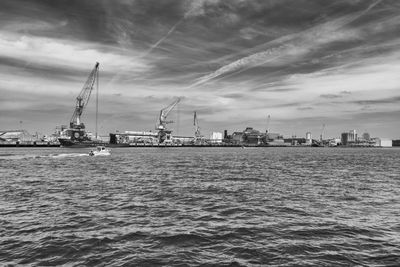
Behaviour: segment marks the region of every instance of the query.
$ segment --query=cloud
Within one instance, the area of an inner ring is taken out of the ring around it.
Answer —
[[[352,102],[361,105],[369,105],[386,104],[396,104],[400,103],[400,96],[396,96],[398,97],[385,98],[377,99],[363,100],[359,100]]]
[[[329,99],[340,98],[342,97],[342,95],[334,94],[324,94],[320,95],[321,98],[325,98]]]
[[[366,9],[351,15],[346,15],[313,27],[302,32],[281,37],[268,43],[268,45],[272,47],[264,51],[253,54],[239,59],[233,62],[223,66],[212,73],[198,79],[195,83],[191,85],[193,87],[198,86],[228,73],[239,73],[251,68],[262,65],[283,57],[292,57],[296,59],[304,55],[311,50],[311,48],[325,43],[344,39],[353,36],[348,34],[343,34],[343,32],[334,32],[357,19],[366,13],[381,1],[377,1]]]
[[[100,97],[103,131],[146,129],[154,128],[154,121],[160,109],[169,104],[176,96],[185,97],[180,105],[181,119],[180,128],[192,135],[192,113],[195,109],[202,118],[202,131],[237,130],[249,126],[260,129],[264,128],[266,115],[271,114],[271,128],[290,135],[294,132],[318,131],[324,121],[333,129],[349,128],[358,114],[373,113],[376,120],[396,122],[389,112],[397,112],[398,102],[390,102],[398,97],[400,54],[398,49],[400,42],[397,32],[400,25],[400,7],[397,3],[385,1],[336,1],[328,4],[317,1],[256,0],[252,1],[235,0],[229,1],[210,0],[198,1],[169,0],[63,1],[43,0],[39,1],[5,0],[0,2],[0,93],[9,97],[2,99],[0,125],[11,125],[22,116],[24,121],[32,120],[31,129],[55,126],[69,121],[75,99],[95,62],[100,61]],[[85,119],[88,127],[93,123],[93,106],[89,104]],[[395,135],[396,126],[387,131]]]
[[[301,110],[312,110],[315,108],[309,107],[299,107],[296,109]]]
[[[341,91],[340,94],[347,95],[353,94],[349,91],[343,90],[345,91]]]

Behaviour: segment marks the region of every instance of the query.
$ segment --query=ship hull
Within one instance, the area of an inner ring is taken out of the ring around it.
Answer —
[[[79,148],[92,147],[108,145],[107,143],[101,141],[87,140],[75,140],[59,138],[60,145],[63,147]]]

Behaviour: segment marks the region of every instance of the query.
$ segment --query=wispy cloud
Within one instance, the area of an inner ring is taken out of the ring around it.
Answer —
[[[198,79],[192,86],[198,86],[223,75],[229,73],[239,73],[254,67],[259,66],[283,57],[291,57],[297,59],[305,54],[317,46],[329,42],[337,41],[351,37],[351,35],[347,35],[342,32],[337,33],[336,31],[359,18],[365,14],[382,0],[379,0],[369,6],[367,9],[350,15],[346,15],[313,27],[302,32],[281,37],[268,43],[268,45],[272,47],[264,51],[253,54],[239,59],[220,68],[212,73]]]

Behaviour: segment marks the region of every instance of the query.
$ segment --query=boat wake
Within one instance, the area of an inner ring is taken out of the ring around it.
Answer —
[[[0,154],[0,160],[19,160],[30,159],[49,158],[56,158],[54,159],[61,158],[69,158],[78,157],[89,156],[89,154],[87,153],[61,153],[63,154],[58,154],[40,155],[30,154],[26,155],[10,154]]]
[[[23,155],[7,154],[0,154],[0,160],[18,160],[22,159],[35,158],[40,156],[34,155]]]
[[[89,156],[89,154],[87,153],[62,153],[64,154],[60,154],[50,155],[46,157],[57,158],[61,158],[74,157],[78,157]]]

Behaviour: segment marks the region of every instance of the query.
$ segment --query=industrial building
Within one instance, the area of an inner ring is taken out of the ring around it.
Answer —
[[[40,135],[36,133],[35,135],[30,134],[27,130],[0,130],[0,145],[3,146],[58,146],[59,144],[56,139],[55,141],[50,137]]]
[[[392,145],[392,141],[391,139],[383,138],[374,138],[375,142],[375,146],[382,147],[392,147],[393,143]]]
[[[212,132],[210,136],[210,140],[209,138],[210,143],[215,144],[222,143],[223,139],[223,136],[221,132]]]
[[[126,131],[123,133],[110,133],[110,138],[109,140],[110,144],[117,145],[128,145],[126,146],[137,144],[154,144],[158,143],[158,133],[154,132],[136,131]]]
[[[240,132],[234,132],[232,135],[232,142],[236,144],[237,144],[258,145],[267,143],[266,142],[266,135],[257,130],[256,130],[251,127],[247,127],[244,131]]]
[[[0,131],[0,143],[8,143],[12,144],[12,143],[16,144],[23,143],[32,143],[38,140],[36,138],[25,130],[2,130],[4,131]]]
[[[347,145],[352,145],[356,143],[357,141],[357,134],[356,130],[351,130],[348,132],[342,133],[341,136],[341,141],[342,145],[346,146]]]

